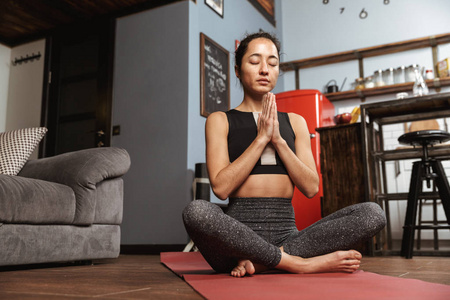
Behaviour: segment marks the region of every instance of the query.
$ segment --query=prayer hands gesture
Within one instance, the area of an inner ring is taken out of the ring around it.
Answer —
[[[263,105],[262,112],[259,116],[258,121],[258,134],[266,138],[268,143],[270,142],[274,144],[281,140],[282,138],[280,134],[279,127],[278,117],[277,112],[277,108],[275,96],[273,93],[269,92],[263,96]]]

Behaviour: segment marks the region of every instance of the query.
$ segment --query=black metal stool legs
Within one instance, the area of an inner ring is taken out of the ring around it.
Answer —
[[[419,162],[414,162],[411,176],[410,187],[408,195],[406,215],[403,230],[402,244],[401,251],[401,255],[407,258],[412,258],[413,251],[414,237],[415,228],[417,212],[417,206],[419,194],[422,192],[422,176],[424,168],[422,161],[417,161]]]
[[[421,161],[414,162],[411,176],[410,189],[408,194],[407,207],[402,240],[401,255],[407,258],[412,258],[413,254],[415,229],[419,228],[426,229],[431,229],[437,226],[417,226],[416,223],[417,210],[419,203],[419,197],[422,192],[422,185],[424,180],[429,180],[430,175],[436,184],[446,216],[447,222],[450,226],[450,187],[441,162],[437,160],[428,160],[427,162]],[[428,163],[433,170],[433,174],[430,174],[428,168]],[[446,226],[440,228],[446,228]]]
[[[446,175],[441,162],[438,160],[434,160],[430,162],[433,170],[433,172],[437,174],[436,183],[440,197],[441,197],[442,206],[443,206],[446,217],[447,222],[450,226],[450,186],[447,179]]]
[[[432,226],[423,226],[422,224],[416,225],[416,220],[419,197],[422,192],[422,188],[423,180],[426,180],[429,189],[433,180],[438,189],[439,194],[446,216],[446,222],[450,225],[450,187],[444,170],[440,161],[428,157],[428,146],[445,142],[450,140],[450,133],[439,130],[424,130],[406,133],[399,137],[398,141],[403,144],[409,144],[415,146],[422,146],[423,152],[422,161],[414,162],[411,176],[410,189],[408,194],[407,207],[403,233],[401,255],[407,258],[412,258],[413,252],[413,247],[415,235],[415,229],[435,229],[433,230],[450,228],[450,226],[438,226],[435,213]]]

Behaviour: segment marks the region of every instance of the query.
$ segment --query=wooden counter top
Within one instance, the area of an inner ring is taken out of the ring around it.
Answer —
[[[396,123],[404,121],[404,123],[413,119],[416,120],[430,118],[430,113],[433,113],[432,117],[437,118],[445,116],[450,116],[450,93],[440,93],[419,97],[411,97],[367,104],[361,105],[361,114],[369,117],[371,121],[381,122],[383,124]],[[415,115],[412,117],[409,115]]]

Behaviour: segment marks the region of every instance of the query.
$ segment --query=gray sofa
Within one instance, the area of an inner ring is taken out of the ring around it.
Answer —
[[[59,155],[52,157],[28,161],[17,176],[0,175],[0,266],[58,262],[69,262],[118,257],[120,250],[120,225],[122,221],[123,201],[123,181],[121,177],[127,172],[130,166],[130,158],[126,150],[117,148],[93,148]]]

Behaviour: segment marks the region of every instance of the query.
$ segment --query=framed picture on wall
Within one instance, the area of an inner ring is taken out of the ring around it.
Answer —
[[[275,15],[274,0],[248,0],[273,26],[276,26],[275,17]]]
[[[208,6],[220,16],[223,18],[224,12],[224,0],[205,0],[205,4]]]
[[[229,52],[204,34],[200,32],[200,90],[201,116],[207,117],[212,113],[216,111],[227,111],[230,107],[230,90],[229,67]]]

